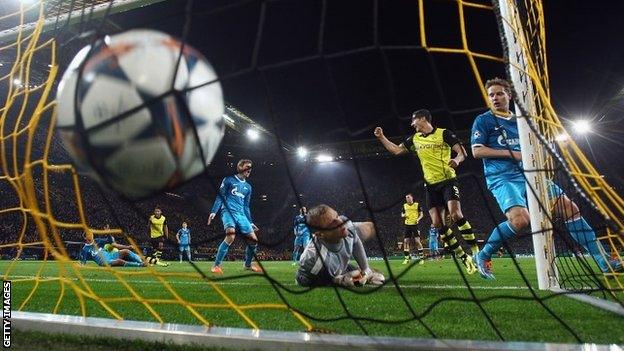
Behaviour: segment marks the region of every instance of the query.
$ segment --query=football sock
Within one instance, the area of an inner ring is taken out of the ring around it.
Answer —
[[[503,244],[503,242],[513,237],[516,233],[512,228],[508,221],[505,221],[496,226],[493,230],[488,239],[486,243],[480,252],[479,255],[482,260],[490,260],[492,255],[498,251]]]
[[[218,249],[215,261],[215,266],[220,266],[223,260],[227,254],[230,245],[224,240],[219,246]]]
[[[470,247],[472,252],[475,253],[478,251],[478,247],[477,243],[476,238],[472,230],[470,223],[464,218],[460,218],[456,223],[461,234],[463,238]]]
[[[589,252],[603,272],[607,272],[609,270],[607,262],[604,257],[599,245],[594,231],[585,220],[583,216],[566,222],[566,226],[570,234],[574,240]]]
[[[456,241],[455,235],[449,227],[443,226],[440,231],[442,239],[446,244],[447,242],[449,252],[450,252],[464,261],[466,259],[467,255],[457,240]]]
[[[137,254],[131,251],[129,251],[128,257],[129,255],[129,260],[126,261],[138,262],[139,263],[143,263],[143,262],[140,256]]]
[[[257,244],[248,244],[246,248],[245,255],[245,266],[249,268],[256,252],[257,246]]]

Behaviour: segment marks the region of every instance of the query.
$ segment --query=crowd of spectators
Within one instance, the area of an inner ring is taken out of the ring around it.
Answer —
[[[289,173],[284,162],[256,159],[250,181],[254,190],[251,207],[254,221],[259,228],[259,256],[272,259],[289,259],[293,240],[292,221],[301,205],[309,207],[322,203],[330,205],[354,221],[373,220],[378,232],[377,238],[365,244],[371,256],[391,255],[399,250],[398,243],[402,241],[403,225],[400,213],[405,194],[409,192],[413,193],[416,201],[424,205],[424,191],[419,166],[410,156],[391,158],[380,156],[355,161],[347,158],[325,163],[292,159],[288,161]],[[160,194],[140,202],[131,203],[100,187],[87,177],[80,176],[81,202],[89,227],[101,229],[107,223],[113,228],[121,228],[125,234],[141,245],[149,246],[148,218],[156,205],[160,207],[167,219],[171,239],[167,243],[170,257],[177,257],[175,235],[182,221],[186,221],[191,229],[191,244],[195,257],[212,261],[216,247],[224,237],[220,221],[208,227],[206,223],[221,177],[233,173],[233,168],[224,167],[217,171],[214,165],[206,175],[200,176],[177,189]],[[502,220],[502,215],[484,186],[482,177],[478,161],[469,160],[466,167],[462,166],[459,174],[463,212],[474,228],[478,240],[484,240],[495,224]],[[30,218],[24,224],[20,212],[11,217],[0,222],[0,229],[5,234],[2,240],[5,245],[16,243],[21,235],[21,243],[42,241],[42,235],[48,236],[49,243],[57,233],[63,242],[83,242],[83,230],[57,227],[57,232],[46,222],[43,235]],[[63,223],[80,223],[80,217],[70,172],[61,172],[49,178],[48,197],[52,218]],[[512,247],[516,252],[529,253],[533,250],[529,237],[514,242]],[[426,239],[430,221],[425,207],[425,216],[419,225],[422,236]],[[243,256],[243,248],[235,244],[230,250],[230,259],[238,259]],[[45,209],[44,196],[40,193],[40,208]],[[2,209],[12,205],[3,201]],[[2,253],[8,255],[8,245]],[[25,232],[21,234],[22,226],[26,226]],[[120,236],[120,242],[128,239]]]

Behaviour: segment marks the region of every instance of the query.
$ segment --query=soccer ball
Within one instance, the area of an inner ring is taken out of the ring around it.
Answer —
[[[151,30],[133,30],[104,38],[80,50],[69,65],[60,82],[57,94],[58,108],[57,129],[65,147],[77,167],[130,199],[139,199],[176,186],[202,172],[212,160],[221,142],[224,131],[224,107],[222,90],[214,70],[200,52],[164,33]]]

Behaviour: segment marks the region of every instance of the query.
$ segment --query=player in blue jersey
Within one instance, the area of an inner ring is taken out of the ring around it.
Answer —
[[[189,263],[191,260],[190,243],[191,239],[190,230],[187,225],[187,222],[182,222],[182,228],[179,229],[176,235],[176,238],[179,245],[179,258],[180,264],[182,261],[183,253],[185,250]]]
[[[475,259],[481,276],[487,279],[494,279],[491,268],[491,256],[498,251],[504,242],[529,226],[529,213],[527,205],[526,182],[522,167],[519,137],[516,118],[508,108],[512,99],[510,85],[505,79],[496,78],[486,81],[485,86],[492,109],[478,116],[473,123],[471,138],[472,151],[475,158],[483,159],[485,177],[487,186],[497,201],[501,209],[507,217],[507,221],[500,223],[491,233],[486,244]],[[603,272],[622,269],[621,262],[615,260],[608,262],[593,230],[581,215],[577,205],[565,195],[555,183],[548,182],[548,195],[554,206],[553,215],[563,219],[572,238],[589,252]]]
[[[293,226],[294,227],[293,231],[295,236],[294,242],[293,255],[292,253],[293,261],[293,266],[298,264],[300,256],[300,251],[307,246],[311,239],[311,234],[309,229],[306,223],[306,217],[307,211],[306,207],[301,207],[298,215],[294,217]]]
[[[132,251],[126,246],[114,243],[108,245],[113,245],[113,247],[110,251],[98,246],[97,241],[85,235],[85,243],[80,252],[80,262],[83,264],[91,260],[95,262],[100,266],[114,266],[137,267],[142,267],[147,266],[147,263],[142,260],[140,256]],[[100,242],[104,242],[101,239]]]
[[[208,226],[212,223],[217,213],[220,213],[226,235],[224,240],[220,245],[218,249],[214,265],[211,269],[211,272],[217,274],[223,274],[221,263],[226,256],[230,246],[233,242],[237,233],[243,235],[248,243],[245,252],[245,256],[244,269],[256,272],[261,272],[260,267],[251,264],[257,249],[257,237],[255,233],[258,229],[252,219],[250,209],[250,203],[252,192],[252,187],[247,181],[251,173],[252,167],[252,161],[248,159],[240,159],[237,164],[237,174],[226,177],[223,179],[210,214],[208,220]]]
[[[429,230],[429,255],[431,259],[439,257],[440,253],[439,254],[438,239],[438,229],[434,226],[432,224]]]

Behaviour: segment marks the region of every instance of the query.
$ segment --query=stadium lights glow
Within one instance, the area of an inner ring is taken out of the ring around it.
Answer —
[[[304,147],[298,147],[297,150],[297,155],[301,158],[305,158],[308,154],[308,150]]]
[[[560,142],[566,141],[570,138],[569,137],[566,133],[561,133],[555,137],[555,141]]]
[[[585,120],[578,120],[573,122],[573,127],[575,132],[579,134],[585,134],[591,132],[591,126],[589,121]]]
[[[317,154],[316,160],[319,162],[329,162],[333,161],[333,157],[331,155],[323,154],[319,154],[318,156]]]
[[[22,83],[20,79],[19,78],[15,78],[13,81],[13,84],[16,85],[21,85]]]
[[[258,139],[259,137],[260,136],[258,131],[254,129],[251,128],[246,131],[247,138],[248,137],[250,140],[254,141]]]

